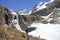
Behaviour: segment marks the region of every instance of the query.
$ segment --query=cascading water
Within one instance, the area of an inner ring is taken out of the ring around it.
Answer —
[[[12,12],[13,17],[11,18],[13,18],[12,21],[12,25],[18,30],[22,32],[26,32],[22,30],[20,26],[18,20],[19,22],[18,18],[18,14],[17,14],[14,12]]]

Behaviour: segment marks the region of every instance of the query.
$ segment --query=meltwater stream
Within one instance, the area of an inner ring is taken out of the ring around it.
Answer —
[[[34,23],[29,27],[36,27],[36,29],[35,30],[28,33],[30,35],[35,36],[33,37],[38,37],[48,40],[60,40],[60,24],[44,24],[38,23]]]

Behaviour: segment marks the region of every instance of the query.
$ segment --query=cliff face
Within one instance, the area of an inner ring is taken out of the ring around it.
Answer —
[[[4,24],[8,24],[8,26],[11,21],[13,19],[11,18],[12,16],[11,12],[7,9],[9,8],[6,8],[1,5],[0,6],[0,22]],[[9,20],[10,20],[10,21],[9,22]]]

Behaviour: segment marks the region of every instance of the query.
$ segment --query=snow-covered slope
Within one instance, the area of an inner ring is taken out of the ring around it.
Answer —
[[[57,8],[53,8],[55,9],[48,15],[46,16],[41,16],[41,17],[46,19],[50,17],[52,14],[53,16],[53,14]],[[59,10],[59,9],[58,8],[58,10]]]
[[[23,15],[27,15],[31,14],[31,10],[22,9],[24,10],[20,10],[16,11],[18,14]]]
[[[47,2],[43,1],[45,2],[40,2],[39,4],[34,7],[32,11],[34,11],[32,13],[36,12],[37,11],[41,10],[48,7],[46,6],[54,1],[55,0],[51,0]]]
[[[34,23],[29,27],[35,27],[37,28],[33,31],[28,33],[30,35],[35,36],[33,37],[38,37],[48,40],[60,40],[60,25],[58,24],[46,24],[38,23]]]
[[[55,0],[51,0],[48,2],[53,2]]]

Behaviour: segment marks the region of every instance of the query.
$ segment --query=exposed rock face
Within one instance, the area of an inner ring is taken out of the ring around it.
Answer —
[[[4,24],[8,24],[9,26],[9,19],[10,21],[12,16],[10,11],[6,8],[0,5],[0,22],[2,22]]]
[[[53,13],[49,18],[53,18],[49,21],[51,22],[49,23],[60,24],[60,8],[56,8],[54,12]]]

